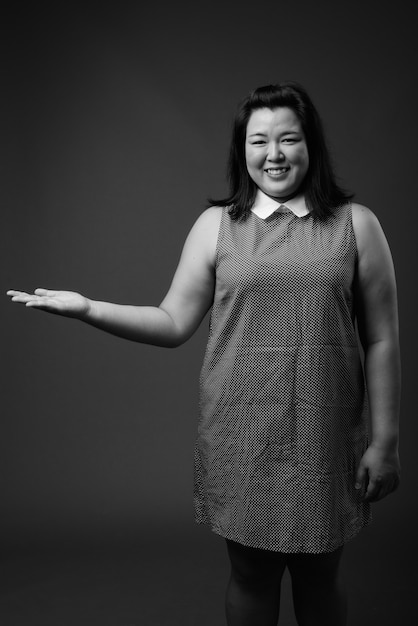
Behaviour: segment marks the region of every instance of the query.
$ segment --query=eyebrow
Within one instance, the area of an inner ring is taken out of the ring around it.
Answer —
[[[260,131],[253,133],[250,135],[248,135],[248,137],[252,137],[259,136],[266,137],[267,135],[267,134]],[[292,130],[287,130],[280,134],[284,135],[295,134],[300,134],[300,131]]]

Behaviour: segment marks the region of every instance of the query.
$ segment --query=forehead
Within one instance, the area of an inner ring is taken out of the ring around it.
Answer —
[[[295,131],[300,132],[302,129],[301,123],[297,115],[291,108],[285,107],[281,107],[273,109],[265,108],[258,109],[252,112],[247,124],[247,135],[258,133],[267,134],[276,131],[282,132],[287,131]]]

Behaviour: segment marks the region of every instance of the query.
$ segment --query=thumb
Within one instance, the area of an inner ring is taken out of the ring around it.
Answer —
[[[367,470],[365,464],[362,462],[360,462],[356,475],[355,485],[355,489],[358,490],[365,486]]]
[[[56,293],[54,290],[50,290],[43,288],[36,288],[34,292],[35,295],[44,296],[48,296],[52,297],[56,295]]]

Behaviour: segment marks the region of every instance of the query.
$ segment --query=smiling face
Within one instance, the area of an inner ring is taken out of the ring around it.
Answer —
[[[266,194],[272,197],[284,200],[295,195],[303,182],[309,166],[309,156],[305,137],[298,117],[292,109],[284,107],[273,109],[263,108],[253,111],[247,124],[245,148],[245,154],[248,173],[256,185]]]

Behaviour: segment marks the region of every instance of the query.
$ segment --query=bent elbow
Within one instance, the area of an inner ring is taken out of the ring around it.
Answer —
[[[162,346],[170,349],[173,349],[179,347],[185,343],[187,341],[187,337],[175,336],[167,339],[167,341]]]

